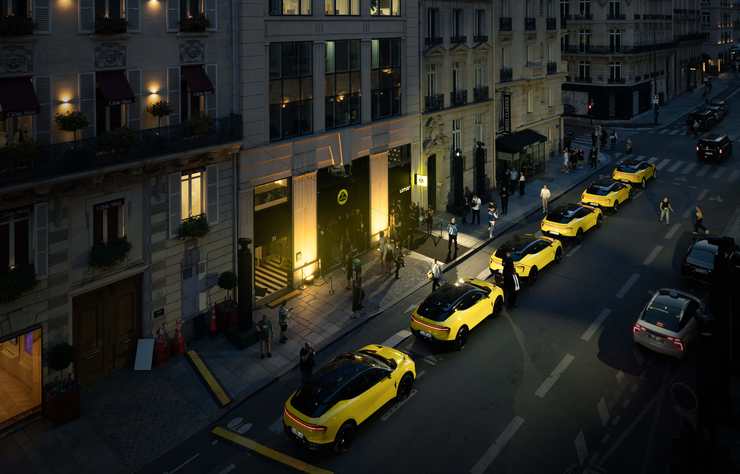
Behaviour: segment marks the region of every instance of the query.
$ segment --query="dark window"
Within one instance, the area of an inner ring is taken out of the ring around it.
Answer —
[[[108,242],[114,239],[123,237],[125,236],[124,225],[124,221],[125,215],[123,207],[124,203],[123,199],[112,201],[95,205],[93,209],[93,243],[100,243]]]
[[[376,120],[401,114],[401,39],[377,39],[372,41],[372,69],[371,73],[372,89],[372,119]]]
[[[463,36],[464,21],[463,14],[463,9],[457,8],[452,10],[452,37],[459,37]]]
[[[0,220],[0,272],[10,268],[24,266],[30,264],[30,224],[28,212],[20,212],[8,217],[4,220]]]
[[[326,105],[326,129],[335,128],[360,123],[361,119],[361,77],[360,40],[345,40],[341,41],[328,41],[326,45]]]
[[[312,117],[313,111],[312,42],[285,42],[270,44],[270,140],[276,140],[309,134],[313,131]]]
[[[325,15],[347,15],[360,16],[360,0],[325,0]],[[311,0],[303,0],[309,2]]]
[[[97,134],[101,135],[107,132],[118,129],[127,125],[127,108],[126,104],[109,104],[108,98],[103,95],[102,89],[100,83],[100,77],[96,75],[96,97],[95,102],[96,112],[95,116],[96,120],[96,126]]]
[[[370,0],[370,14],[376,16],[400,16],[401,0]]]
[[[181,20],[186,20],[199,17],[205,15],[205,8],[203,0],[180,0],[180,12]]]
[[[430,39],[436,38],[440,36],[439,27],[439,8],[427,8],[427,38]]]
[[[680,330],[681,324],[683,305],[683,300],[676,300],[672,298],[664,296],[659,296],[651,302],[642,315],[641,319],[646,322],[668,330],[676,332]]]
[[[95,0],[95,13],[96,19],[101,19],[105,18],[112,19],[118,19],[125,18],[125,4],[123,0]]]
[[[470,292],[462,298],[462,299],[458,304],[456,310],[466,310],[470,308],[476,304],[480,299],[483,295],[478,292]]]
[[[22,17],[27,18],[31,17],[30,10],[30,2],[27,0],[0,0],[0,18],[8,16]]]

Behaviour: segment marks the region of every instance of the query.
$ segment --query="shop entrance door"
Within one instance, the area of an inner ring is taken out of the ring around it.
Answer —
[[[292,205],[290,201],[290,179],[282,179],[255,187],[254,228],[255,270],[254,283],[256,299],[260,299],[291,287],[292,282],[289,277],[292,273],[291,257],[292,251]]]
[[[74,345],[76,349],[76,359],[75,364],[77,379],[83,384],[91,384],[101,377],[108,375],[113,369],[127,367],[131,365],[140,333],[140,278],[136,276],[74,298],[73,306],[74,318]]]
[[[42,395],[42,369],[41,354],[42,340],[41,329],[37,328],[6,338],[0,342],[0,430],[35,412],[40,408]]]
[[[428,177],[427,182],[427,205],[429,209],[433,210],[437,210],[436,203],[436,155],[432,153],[427,159],[427,173]]]

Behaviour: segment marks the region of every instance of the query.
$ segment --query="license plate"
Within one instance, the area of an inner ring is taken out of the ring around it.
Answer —
[[[294,427],[291,427],[291,431],[294,435],[300,439],[303,439],[304,437],[303,433],[302,433]]]
[[[419,334],[423,337],[430,339],[431,339],[432,336],[431,333],[424,331],[420,331]]]

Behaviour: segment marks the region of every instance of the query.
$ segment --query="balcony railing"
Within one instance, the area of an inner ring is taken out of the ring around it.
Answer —
[[[474,101],[476,102],[480,102],[485,101],[489,99],[489,87],[487,86],[478,86],[480,87],[475,87],[473,91],[474,93]]]
[[[440,45],[444,42],[442,37],[438,37],[434,36],[436,37],[426,37],[425,40],[425,46],[430,48],[433,47]]]
[[[626,15],[622,14],[608,14],[607,17],[608,20],[613,21],[622,21],[626,20]]]
[[[196,16],[188,17],[181,19],[180,24],[180,32],[192,33],[205,32],[210,25],[210,22],[206,16],[202,14]]]
[[[586,13],[581,13],[573,15],[573,19],[574,21],[578,21],[593,20],[593,15],[589,12],[584,12]]]
[[[499,20],[499,31],[506,32],[511,32],[512,30],[512,17],[500,17]]]
[[[441,110],[444,108],[444,98],[443,94],[435,94],[433,95],[429,95],[425,97],[425,112],[433,112]]]
[[[620,78],[609,78],[608,81],[609,84],[624,84],[626,83],[626,79],[622,77]]]
[[[513,80],[513,70],[514,69],[505,67],[500,69],[500,73],[499,76],[500,82],[509,82]]]
[[[467,36],[452,36],[450,39],[450,43],[453,44],[463,44],[467,42]]]
[[[697,32],[693,33],[689,33],[684,35],[677,35],[676,38],[677,41],[702,41],[708,39],[708,33],[704,32]]]
[[[546,20],[546,29],[549,31],[553,31],[557,30],[557,19],[552,17],[548,17]]]
[[[474,42],[479,44],[488,42],[488,36],[486,35],[475,35],[473,38]]]
[[[536,18],[529,18],[529,17],[524,19],[525,31],[535,31],[536,29]]]
[[[564,54],[577,55],[609,55],[614,54],[618,55],[637,54],[665,49],[669,49],[676,46],[676,42],[664,43],[652,44],[648,43],[640,45],[626,45],[622,44],[619,48],[615,48],[605,45],[592,45],[582,48],[578,45],[570,45],[562,50]]]
[[[574,82],[590,83],[592,82],[592,78],[589,76],[577,76],[573,78]]]
[[[124,18],[119,18],[97,17],[95,20],[95,33],[101,35],[123,34],[127,32],[127,20]]]
[[[452,106],[461,106],[467,104],[467,90],[459,90],[450,92],[450,101]]]
[[[552,62],[552,61],[547,63],[547,74],[550,75],[555,74],[559,71],[557,71],[558,67],[557,66],[557,62]]]
[[[37,145],[30,143],[8,146],[0,148],[0,186],[24,183],[72,174],[101,170],[107,167],[125,165],[160,156],[182,153],[208,147],[241,141],[243,135],[241,115],[232,114],[215,120],[194,122],[158,128],[130,131],[125,139],[116,141],[109,136],[104,135],[89,139],[46,145]]]
[[[19,36],[29,35],[33,34],[33,22],[31,18],[20,16],[13,15],[9,16],[4,16],[0,17],[0,37]]]

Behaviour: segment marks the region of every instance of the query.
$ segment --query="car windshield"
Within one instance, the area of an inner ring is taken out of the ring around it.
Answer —
[[[450,316],[454,303],[464,294],[469,290],[465,285],[445,285],[425,299],[419,307],[417,313],[421,316],[428,319],[439,322],[446,320]]]
[[[341,355],[315,373],[310,380],[301,386],[294,395],[291,403],[297,410],[309,417],[318,417],[324,414],[333,404],[336,399],[335,395],[358,373],[366,369],[366,365],[359,362],[364,358],[356,354],[349,353]]]
[[[667,295],[660,295],[655,298],[644,311],[641,319],[646,322],[670,331],[677,332],[680,328],[681,317],[686,300],[682,298],[673,298]]]
[[[518,251],[513,250],[510,246],[505,245],[496,250],[494,255],[502,260],[506,255],[507,251],[511,253],[511,257],[513,261],[519,261],[522,257],[522,253]]]
[[[710,270],[714,268],[714,261],[716,252],[708,248],[698,247],[694,246],[686,258],[687,263],[705,269]]]
[[[604,196],[610,193],[610,188],[608,187],[596,184],[591,184],[587,189],[587,193],[595,195]]]
[[[396,364],[394,360],[385,358],[377,353],[376,351],[368,349],[359,351],[360,353],[369,357],[375,360],[378,365],[385,366],[382,368],[389,369],[396,369]]]
[[[568,223],[575,217],[577,212],[580,208],[574,205],[569,205],[565,206],[560,206],[556,208],[552,211],[548,212],[547,220],[557,223]]]
[[[629,173],[637,171],[639,168],[640,163],[635,161],[625,161],[617,166],[618,171],[625,172],[629,172]]]

